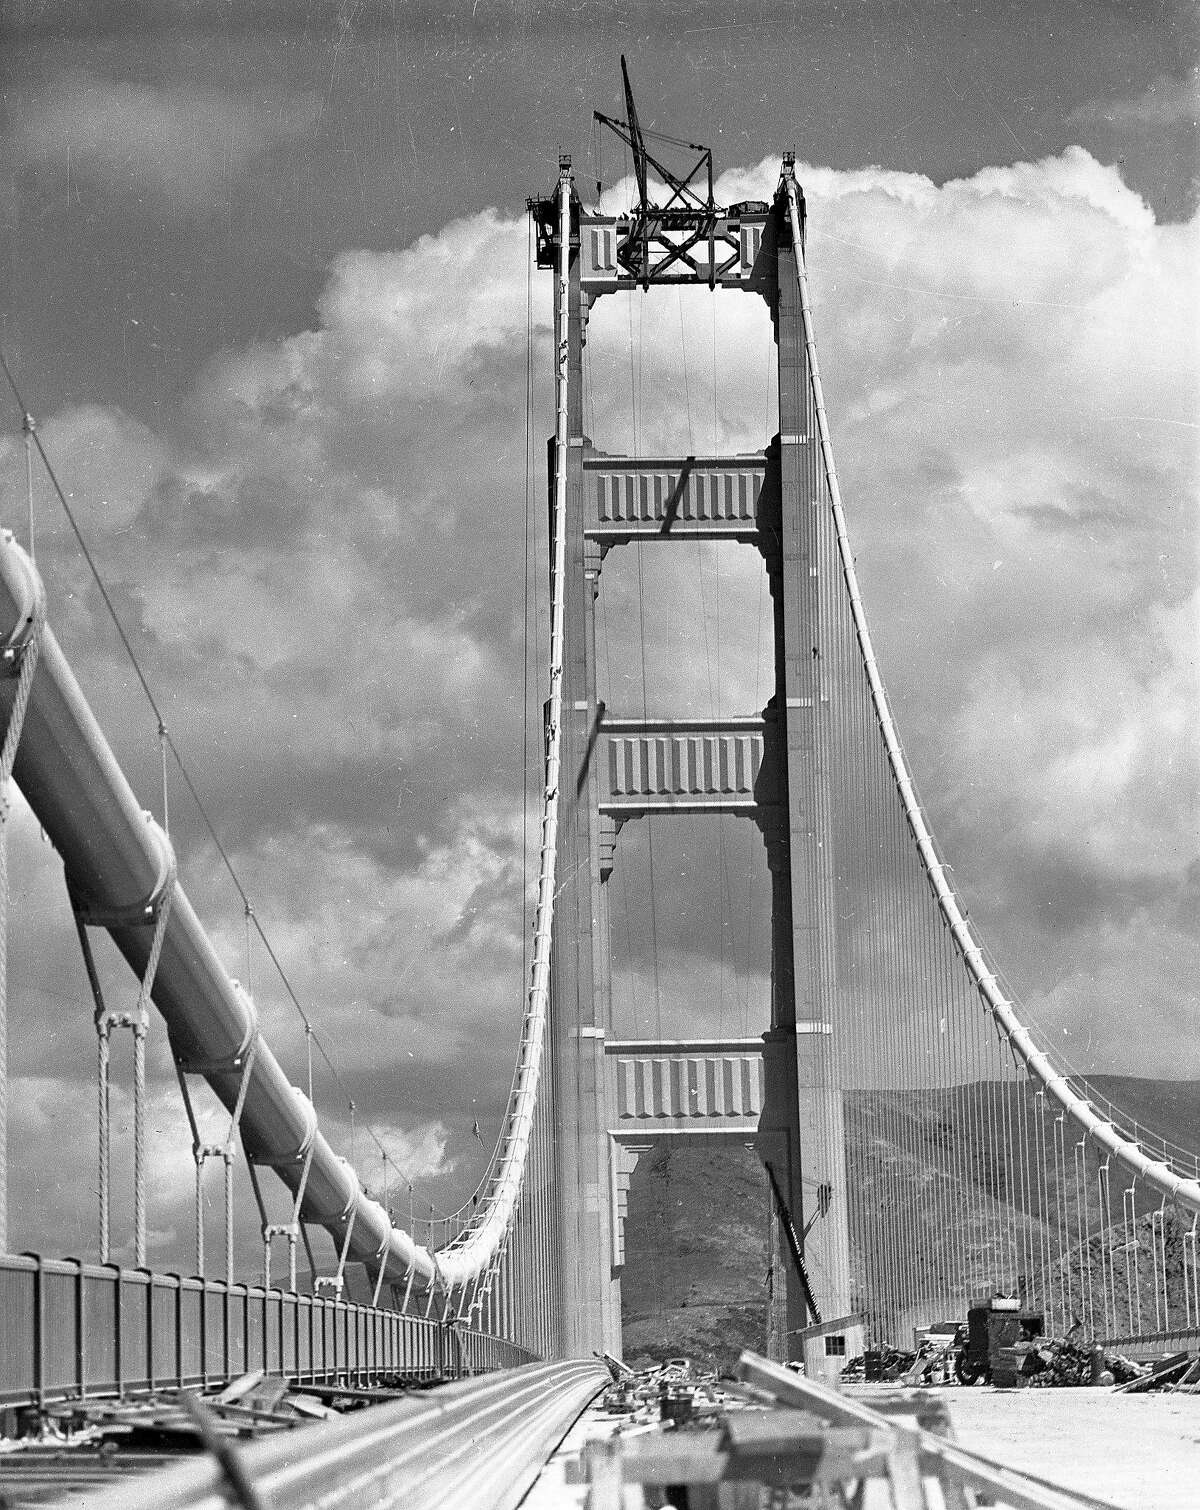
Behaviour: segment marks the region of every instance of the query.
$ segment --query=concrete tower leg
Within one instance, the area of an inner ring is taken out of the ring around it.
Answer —
[[[793,1126],[800,1147],[792,1217],[802,1237],[814,1299],[827,1321],[850,1311],[850,1283],[842,1103],[836,1056],[836,957],[833,935],[834,901],[829,763],[829,698],[838,692],[823,677],[820,606],[823,594],[839,590],[839,583],[821,581],[817,544],[820,513],[827,505],[796,277],[796,262],[785,210],[776,205],[777,276],[774,311],[778,346],[780,521],[779,581],[775,596],[777,702],[784,726],[782,757],[786,768],[788,864],[796,1099]]]
[[[771,884],[771,1028],[764,1036],[764,1101],[755,1148],[764,1166],[768,1168],[792,1214],[802,1210],[802,1144],[797,1137],[797,1101],[790,881],[785,812],[777,807],[759,818],[765,841]],[[809,1321],[802,1288],[797,1282],[789,1244],[770,1192],[771,1288],[767,1351],[780,1362],[795,1356],[795,1337]],[[767,719],[773,744],[778,737],[778,721]],[[768,758],[777,761],[777,750]]]

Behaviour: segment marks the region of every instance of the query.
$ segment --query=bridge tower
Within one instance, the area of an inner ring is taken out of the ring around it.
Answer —
[[[567,1354],[620,1349],[624,1198],[638,1153],[663,1135],[752,1143],[777,1186],[777,1221],[775,1344],[782,1357],[802,1357],[804,1329],[849,1312],[850,1280],[841,1092],[837,1079],[828,750],[830,687],[822,680],[821,599],[841,585],[820,580],[814,546],[816,512],[827,503],[785,187],[795,171],[787,158],[776,202],[715,206],[709,152],[682,178],[647,154],[629,93],[626,122],[605,121],[634,149],[640,200],[628,215],[607,215],[580,203],[565,156],[555,197],[533,202],[540,267],[561,269],[559,231],[562,195],[570,200],[566,286],[556,301],[556,342],[566,361],[567,447],[551,457],[551,479],[565,471],[567,510],[563,710],[563,791],[550,1018],[561,1229],[561,1304]],[[608,884],[621,825],[650,813],[743,813],[763,834],[772,884],[770,1023],[761,1039],[642,1042],[612,1038]],[[666,284],[696,284],[763,296],[772,312],[778,356],[779,431],[763,453],[723,457],[630,458],[597,452],[583,430],[582,354],[589,309],[602,296]],[[776,685],[766,708],[757,717],[716,722],[606,720],[597,700],[595,608],[606,553],[634,541],[698,539],[743,541],[763,554],[773,602]],[[665,206],[647,201],[647,163],[667,185]]]

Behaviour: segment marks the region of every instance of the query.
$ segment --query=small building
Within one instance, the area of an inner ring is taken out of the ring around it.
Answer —
[[[805,1327],[796,1334],[801,1342],[806,1377],[832,1384],[837,1383],[846,1364],[852,1359],[862,1355],[864,1346],[864,1332],[861,1317],[857,1314],[848,1314]]]

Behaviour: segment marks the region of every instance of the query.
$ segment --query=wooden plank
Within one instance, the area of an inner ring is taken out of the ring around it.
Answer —
[[[1177,1374],[1182,1374],[1187,1367],[1190,1359],[1190,1353],[1180,1352],[1160,1361],[1152,1367],[1149,1373],[1116,1388],[1115,1393],[1136,1393],[1151,1389],[1160,1384],[1167,1382]]]
[[[223,1404],[234,1403],[253,1391],[265,1376],[263,1370],[259,1369],[242,1375],[231,1383],[210,1402]]]
[[[277,1376],[272,1376],[263,1379],[256,1388],[244,1397],[244,1403],[258,1410],[273,1411],[287,1393],[290,1386],[288,1379]]]

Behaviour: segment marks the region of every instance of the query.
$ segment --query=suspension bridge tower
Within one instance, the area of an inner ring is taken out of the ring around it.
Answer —
[[[626,120],[597,117],[633,151],[639,202],[626,214],[606,215],[581,203],[565,156],[554,196],[530,202],[538,233],[538,266],[556,270],[559,438],[552,446],[551,484],[566,496],[562,796],[550,1016],[558,1197],[561,1211],[561,1306],[567,1354],[620,1349],[624,1198],[638,1154],[662,1135],[752,1144],[767,1168],[774,1204],[774,1347],[783,1357],[801,1357],[816,1324],[851,1318],[845,1160],[834,1001],[828,721],[833,689],[822,676],[822,601],[838,585],[820,580],[814,543],[815,516],[826,500],[793,237],[803,233],[803,201],[788,157],[775,201],[716,206],[711,152],[701,149],[689,172],[673,173],[647,150],[626,77]],[[622,824],[652,813],[741,813],[760,827],[771,877],[771,997],[762,1039],[649,1042],[614,1039],[612,1031],[608,883]],[[597,298],[673,284],[743,291],[768,301],[778,347],[778,432],[763,452],[722,457],[631,458],[597,452],[583,430],[582,355],[589,310]],[[744,542],[762,552],[774,605],[774,691],[761,715],[723,722],[606,719],[597,698],[595,607],[606,553],[629,543],[700,539]],[[650,202],[650,173],[666,186],[659,205]]]

